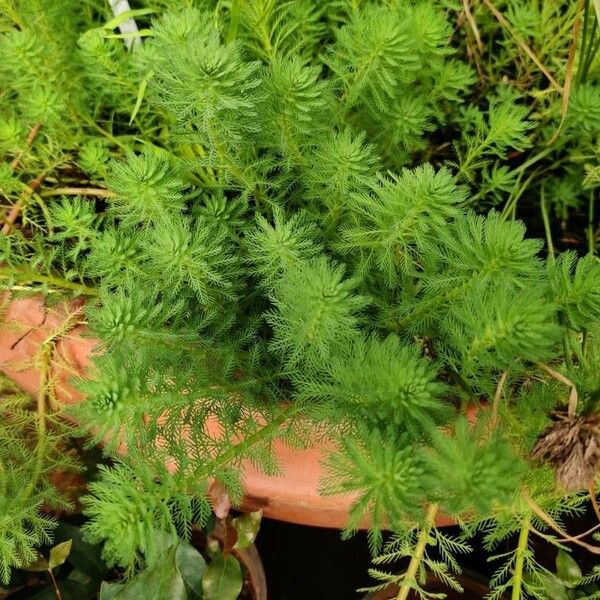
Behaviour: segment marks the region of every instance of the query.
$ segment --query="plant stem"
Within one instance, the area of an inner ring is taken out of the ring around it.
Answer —
[[[9,234],[15,222],[21,213],[28,200],[41,185],[45,177],[45,173],[42,173],[28,184],[18,200],[11,209],[4,222],[1,233],[5,235]]]
[[[28,147],[30,147],[37,136],[42,126],[42,123],[36,123],[31,129],[26,142]],[[23,155],[23,150],[16,155],[10,164],[11,169],[14,171],[18,168]]]
[[[236,39],[238,31],[241,9],[241,0],[233,0],[230,12],[230,19],[228,31],[226,37],[226,43],[229,43]]]
[[[111,198],[117,195],[109,190],[101,188],[77,187],[59,187],[42,191],[39,195],[42,197],[59,196],[72,196],[76,195],[81,196],[91,196],[105,198]]]
[[[48,275],[44,275],[28,270],[4,268],[0,268],[0,280],[13,278],[17,279],[20,284],[28,282],[46,284],[64,290],[72,290],[76,292],[80,295],[89,296],[98,296],[99,292],[95,289],[88,286],[67,280],[56,276]]]
[[[521,600],[522,596],[523,570],[524,572],[525,555],[528,548],[528,540],[531,523],[531,513],[528,513],[522,522],[516,552],[515,570],[513,576],[511,600]]]
[[[590,191],[588,211],[588,251],[590,255],[594,255],[595,251],[595,243],[594,220],[594,190]]]
[[[209,477],[221,467],[247,452],[250,447],[257,443],[268,439],[274,435],[282,424],[303,410],[302,406],[297,405],[283,411],[280,415],[251,435],[242,440],[240,443],[231,445],[228,450],[219,455],[202,469],[201,473],[196,475],[205,477]]]
[[[553,262],[555,258],[555,252],[553,244],[552,237],[547,209],[545,199],[545,188],[542,183],[541,192],[541,210],[544,226],[548,248],[549,256]]]
[[[585,0],[584,4],[583,27],[582,38],[582,42],[580,50],[580,58],[577,73],[577,81],[581,81],[585,59],[588,36],[589,10],[589,4],[590,0]]]
[[[50,366],[53,349],[53,343],[47,339],[43,345],[41,351],[41,360],[39,386],[37,397],[37,430],[36,459],[35,465],[31,479],[24,493],[24,498],[27,499],[31,497],[34,492],[39,480],[45,455],[46,445],[46,395],[49,382]]]
[[[432,502],[428,507],[424,523],[419,534],[419,536],[407,570],[405,574],[403,582],[408,584],[400,587],[396,600],[407,600],[411,591],[411,587],[409,582],[416,581],[417,573],[425,552],[426,547],[428,543],[431,530],[435,523],[435,519],[438,509],[438,505]]]
[[[48,572],[52,581],[57,599],[58,600],[63,600],[63,598],[55,578],[51,569],[48,569]]]

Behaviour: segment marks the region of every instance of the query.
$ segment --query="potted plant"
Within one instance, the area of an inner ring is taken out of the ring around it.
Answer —
[[[8,11],[0,49],[7,60],[0,70],[7,92],[0,98],[2,151],[9,157],[0,174],[8,209],[0,242],[6,318],[2,342],[3,370],[37,391],[40,410],[72,403],[67,414],[110,453],[121,457],[84,500],[90,541],[103,542],[105,559],[128,570],[157,560],[156,531],[186,537],[191,521],[204,522],[212,510],[208,497],[240,506],[250,480],[266,486],[249,499],[266,509],[289,480],[274,477],[290,457],[309,488],[290,487],[302,521],[338,525],[337,518],[320,517],[316,490],[342,504],[346,534],[367,525],[378,565],[409,556],[408,569],[398,574],[374,570],[382,585],[399,584],[398,599],[421,591],[426,570],[449,582],[468,543],[448,537],[438,526],[443,514],[468,525],[468,533],[483,528],[490,547],[514,533],[518,536],[491,584],[497,595],[510,590],[515,600],[533,591],[530,575],[540,571],[529,550],[530,536],[568,537],[558,518],[595,497],[600,267],[595,257],[594,177],[581,184],[600,126],[582,115],[600,96],[592,77],[596,19],[587,3],[554,10],[534,31],[536,40],[553,27],[565,58],[554,75],[490,0],[473,13],[466,1],[458,16],[467,36],[456,39],[449,20],[457,15],[439,3],[233,2],[163,12],[153,4],[102,22],[91,4],[80,9],[29,4]],[[558,180],[580,186],[573,198],[590,197],[587,255],[559,251],[546,193],[555,195]],[[546,244],[531,237],[515,213],[527,197],[541,217],[528,220],[546,236]],[[71,395],[64,382],[90,357],[91,364]],[[481,32],[500,62],[482,66]],[[116,34],[117,26],[133,16],[139,30]],[[127,51],[120,38],[146,38]],[[576,535],[574,541],[597,553],[597,546]],[[270,476],[255,478],[249,464]],[[383,547],[382,530],[395,532]],[[530,62],[514,66],[523,51]],[[430,558],[431,545],[444,560]],[[305,450],[290,454],[283,444]]]

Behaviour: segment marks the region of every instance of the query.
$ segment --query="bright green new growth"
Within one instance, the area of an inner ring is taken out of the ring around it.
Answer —
[[[591,63],[581,66],[562,126],[560,96],[483,4],[470,3],[492,60],[479,50],[461,3],[426,0],[415,2],[260,0],[232,3],[203,0],[164,10],[164,0],[137,2],[156,11],[137,20],[150,33],[131,52],[105,23],[111,18],[107,4],[96,0],[83,4],[25,0],[7,4],[0,20],[0,88],[0,152],[8,159],[0,167],[0,190],[8,216],[0,238],[0,282],[14,294],[46,292],[49,299],[86,295],[85,323],[100,345],[88,378],[77,383],[88,399],[72,411],[95,442],[105,441],[109,455],[125,443],[129,452],[116,467],[104,470],[85,501],[89,539],[104,542],[106,560],[132,573],[160,556],[156,534],[187,536],[191,522],[208,518],[208,481],[221,483],[235,504],[244,496],[239,471],[245,458],[272,474],[279,470],[271,448],[276,438],[294,445],[310,443],[315,421],[339,446],[326,460],[323,493],[354,493],[347,534],[370,518],[372,550],[380,551],[385,526],[395,534],[376,564],[411,556],[408,572],[397,576],[376,569],[375,578],[421,592],[425,568],[455,586],[456,556],[469,548],[434,528],[441,512],[475,520],[471,529],[483,528],[490,546],[518,531],[523,537],[493,583],[523,598],[523,573],[537,568],[527,557],[532,510],[521,495],[524,488],[543,509],[558,515],[582,501],[555,488],[552,472],[527,458],[551,411],[565,409],[570,391],[549,379],[552,371],[577,384],[580,414],[595,410],[598,393],[600,287],[593,198],[600,131],[600,92]],[[563,82],[575,3],[499,2],[499,7]],[[6,508],[25,510],[36,537],[24,550],[0,530],[0,575],[28,561],[30,546],[44,541],[44,522],[35,522],[37,503]],[[560,252],[555,214],[566,223],[588,200],[587,258]],[[461,415],[466,406],[494,405],[473,427]],[[535,210],[548,226],[529,233],[516,215],[529,219]],[[427,547],[435,545],[444,562],[431,559]],[[18,470],[9,483],[13,487],[25,477]]]

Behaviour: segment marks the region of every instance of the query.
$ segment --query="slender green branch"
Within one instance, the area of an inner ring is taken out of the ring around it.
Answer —
[[[541,192],[541,212],[544,225],[545,233],[548,247],[548,251],[550,259],[553,260],[555,259],[555,252],[552,237],[548,213],[546,205],[545,194],[545,188],[542,183]]]
[[[84,284],[69,281],[60,277],[51,275],[45,275],[29,270],[6,267],[0,268],[0,289],[2,288],[1,279],[16,280],[19,284],[34,283],[46,284],[52,287],[64,290],[71,290],[77,292],[77,294],[85,296],[99,296],[99,291]]]
[[[240,17],[241,11],[241,0],[233,0],[230,12],[230,19],[228,31],[226,37],[226,43],[230,43],[237,38]]]
[[[516,556],[515,567],[513,575],[511,600],[522,600],[522,590],[524,570],[525,558],[528,548],[528,542],[531,523],[531,513],[528,513],[522,522],[516,552]]]
[[[24,498],[27,499],[32,496],[38,483],[42,471],[44,458],[45,458],[47,425],[46,422],[46,412],[47,404],[46,399],[49,382],[50,369],[51,359],[53,351],[53,344],[51,340],[46,340],[43,345],[40,354],[40,370],[39,387],[37,397],[37,431],[36,460],[35,465],[31,479],[24,493]]]
[[[279,416],[260,429],[237,444],[231,445],[228,450],[219,455],[209,463],[203,467],[199,476],[204,477],[209,477],[213,475],[215,471],[248,452],[248,450],[255,444],[267,440],[275,435],[277,431],[284,423],[300,413],[304,408],[299,405],[295,405],[281,412]]]
[[[595,201],[594,194],[594,190],[592,190],[589,195],[588,216],[588,229],[587,233],[588,241],[588,251],[590,255],[595,255],[595,242],[594,219],[594,205]]]
[[[408,600],[411,590],[410,582],[416,581],[418,570],[421,563],[428,543],[431,530],[435,524],[435,519],[438,509],[438,505],[433,503],[428,506],[424,523],[419,534],[419,536],[407,570],[404,577],[403,581],[406,585],[401,586],[397,596],[395,600]]]

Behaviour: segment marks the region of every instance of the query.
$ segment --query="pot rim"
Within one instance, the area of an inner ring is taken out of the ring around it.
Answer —
[[[289,447],[280,440],[276,440],[272,446],[282,474],[267,475],[245,460],[242,465],[242,482],[245,494],[244,500],[239,508],[243,511],[263,510],[264,517],[302,525],[342,529],[346,527],[350,509],[355,497],[351,495],[324,496],[319,493],[320,483],[323,472],[323,461],[334,444],[325,442],[303,449]],[[44,298],[41,294],[33,297],[10,300],[5,295],[4,310],[4,327],[0,328],[0,369],[27,393],[34,394],[38,391],[39,371],[31,362],[38,349],[52,330],[64,322],[70,308],[82,308],[81,300],[74,303],[63,303],[49,309],[45,307]],[[90,357],[98,341],[86,336],[86,328],[80,325],[70,330],[69,334],[58,339],[55,344],[55,352],[60,359],[53,373],[57,382],[55,389],[57,397],[65,404],[77,404],[85,398],[69,384],[69,380],[76,373],[83,375],[90,365]],[[437,526],[455,525],[456,521],[442,515],[437,522]],[[359,528],[367,529],[369,525],[366,520]]]

